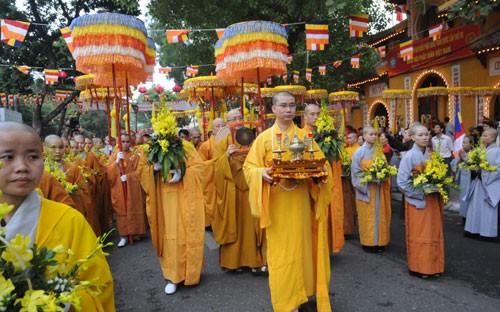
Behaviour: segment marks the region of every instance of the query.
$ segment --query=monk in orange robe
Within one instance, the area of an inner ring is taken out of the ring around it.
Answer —
[[[352,235],[355,233],[356,215],[355,192],[354,188],[351,181],[350,176],[342,176],[342,182],[344,198],[344,235]],[[348,154],[349,158],[349,162],[352,162],[352,157],[355,151],[360,147],[357,141],[358,137],[356,133],[349,133],[347,136],[347,145],[346,150]]]
[[[209,139],[202,143],[198,151],[203,160],[210,160],[213,158],[213,154],[215,150],[215,138],[220,129],[226,126],[226,122],[221,118],[217,118],[212,121],[212,135]]]
[[[131,137],[127,134],[121,135],[122,148],[122,152],[115,153],[110,157],[107,169],[110,186],[112,206],[115,215],[118,232],[121,238],[117,246],[122,247],[128,243],[128,236],[132,235],[138,238],[146,233],[146,225],[145,202],[144,194],[137,171],[140,157],[130,150],[131,144]]]
[[[71,196],[67,193],[65,189],[57,179],[50,173],[44,170],[41,180],[38,187],[42,193],[43,197],[51,200],[57,202],[65,204],[71,207],[76,208],[76,206]]]

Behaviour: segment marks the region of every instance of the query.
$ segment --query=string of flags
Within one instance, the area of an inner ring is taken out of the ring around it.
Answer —
[[[322,21],[301,22],[282,25],[289,29],[290,25],[294,25],[305,24],[306,42],[306,51],[322,51],[327,50],[330,43],[329,38],[328,20],[320,20]],[[30,23],[5,19],[1,19],[1,41],[4,43],[14,47],[20,47],[30,27]],[[217,28],[204,30],[200,29],[189,29],[165,30],[168,44],[181,43],[186,43],[189,39],[188,34],[195,31],[215,31],[218,37],[221,38],[226,28]],[[356,14],[349,17],[349,29],[350,37],[361,38],[367,34],[369,18],[368,14]],[[186,68],[185,76],[193,77],[199,74],[199,67],[213,65],[211,64],[206,64],[204,65],[198,65],[166,67],[161,67],[157,72],[167,75],[172,72],[172,68]],[[410,38],[400,44],[400,57],[407,62],[413,58],[413,40]],[[440,40],[444,25],[439,24],[429,28],[428,31],[430,41]],[[74,49],[71,34],[71,30],[68,26],[60,29],[61,34],[65,41],[71,53]],[[44,69],[45,79],[47,84],[54,84],[59,78],[57,69]],[[359,69],[361,55],[369,52],[354,55],[350,57],[350,63],[352,68]],[[397,13],[410,14],[406,5],[396,5],[394,8]],[[386,46],[376,47],[376,51],[382,59],[386,57]],[[28,74],[31,69],[29,66],[13,66],[23,73]],[[326,75],[327,64],[322,64],[317,67],[320,75]],[[340,67],[346,59],[334,61],[332,65],[336,68]],[[311,81],[312,73],[312,69],[307,68],[306,71],[306,80]],[[298,82],[299,74],[293,73],[293,80]],[[288,64],[291,64],[293,60],[293,55],[288,55]],[[282,78],[285,82],[288,76],[284,74]]]

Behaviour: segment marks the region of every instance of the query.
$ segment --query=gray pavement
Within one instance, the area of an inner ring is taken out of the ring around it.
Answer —
[[[332,273],[330,292],[333,311],[438,311],[442,312],[455,311],[468,311],[495,312],[500,311],[500,244],[473,240],[463,237],[463,229],[460,224],[461,218],[453,211],[445,211],[445,272],[440,278],[420,279],[409,275],[406,264],[404,233],[404,220],[400,219],[399,210],[400,202],[394,200],[393,205],[393,215],[391,227],[391,242],[384,253],[375,254],[363,252],[356,236],[346,241],[346,245],[340,253],[331,256]],[[193,287],[180,286],[176,294],[169,296],[164,294],[165,282],[156,256],[150,240],[144,239],[136,244],[122,248],[111,247],[109,261],[115,282],[116,311],[272,311],[267,278],[262,276],[253,276],[250,272],[236,273],[222,271],[218,266],[218,247],[208,231],[205,247],[205,262],[200,284]],[[306,304],[308,311],[314,311],[314,302]],[[117,240],[115,233],[113,240]]]

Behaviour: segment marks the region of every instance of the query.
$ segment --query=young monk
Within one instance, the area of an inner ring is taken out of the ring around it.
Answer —
[[[45,247],[49,249],[53,249],[60,244],[73,251],[70,261],[75,261],[86,257],[93,251],[96,239],[92,229],[80,212],[66,205],[51,201],[40,197],[35,189],[40,181],[44,170],[41,140],[35,130],[23,124],[12,122],[0,122],[0,160],[2,164],[0,171],[0,189],[3,193],[2,201],[14,206],[13,210],[8,213],[2,221],[6,223],[6,237],[9,241],[18,234],[31,237],[30,245],[36,244],[38,248]],[[100,295],[95,294],[94,289],[83,290],[78,294],[81,298],[81,305],[82,311],[115,311],[113,282],[108,264],[103,255],[97,254],[86,263],[87,269],[79,274],[79,279],[102,285]]]

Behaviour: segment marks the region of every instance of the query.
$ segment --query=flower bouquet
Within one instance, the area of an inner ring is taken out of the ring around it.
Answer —
[[[6,228],[0,225],[0,311],[65,311],[64,308],[70,305],[77,310],[81,310],[81,305],[79,292],[83,290],[89,290],[97,294],[101,292],[97,286],[90,281],[86,281],[79,278],[80,273],[86,270],[86,264],[91,258],[100,253],[106,255],[102,249],[112,243],[103,243],[107,237],[98,238],[94,249],[86,258],[75,261],[69,260],[73,252],[61,245],[52,250],[42,247],[39,251],[35,243],[30,249],[30,237],[19,234],[9,241],[6,238]],[[0,202],[0,221],[14,208],[4,202]],[[0,190],[0,201],[2,195]]]
[[[343,140],[341,144],[341,146],[339,150],[340,154],[340,157],[342,161],[342,176],[350,176],[351,168],[351,161],[348,152],[347,152],[345,140]]]
[[[322,102],[320,115],[316,122],[317,130],[314,137],[315,140],[330,163],[334,161],[338,161],[340,157],[340,150],[343,139],[339,137],[338,133],[334,127],[334,120],[330,115],[328,111],[326,103]]]
[[[482,170],[492,172],[498,170],[498,166],[490,165],[486,159],[486,149],[484,145],[480,141],[477,146],[468,153],[467,160],[459,165],[459,168],[465,168],[470,171],[477,171]]]
[[[396,167],[388,164],[386,159],[380,149],[380,153],[375,152],[371,167],[367,170],[362,171],[361,176],[360,182],[361,184],[370,182],[375,183],[380,183],[392,176],[396,176],[398,171]],[[375,148],[377,149],[377,145]]]
[[[422,170],[414,172],[413,179],[413,187],[422,187],[425,194],[439,193],[441,196],[445,204],[450,200],[446,189],[451,188],[459,189],[453,182],[453,177],[447,175],[447,166],[444,162],[443,158],[438,151],[433,153],[423,166]]]
[[[150,139],[151,143],[152,143],[148,151],[148,159],[151,164],[158,163],[162,165],[162,169],[161,171],[164,183],[167,179],[171,169],[180,169],[182,178],[184,176],[186,169],[186,162],[185,164],[186,153],[183,146],[183,140],[178,137],[177,132],[177,123],[175,118],[167,107],[162,107],[156,117],[152,117],[152,126],[154,133]]]

